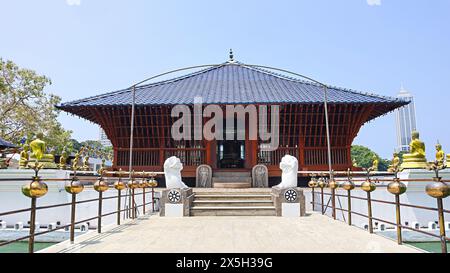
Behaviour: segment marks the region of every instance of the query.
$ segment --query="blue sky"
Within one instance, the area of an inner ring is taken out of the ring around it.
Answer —
[[[262,0],[229,1],[195,0],[136,1],[84,0],[0,1],[0,8],[3,24],[0,45],[0,57],[14,61],[21,66],[33,69],[50,77],[54,83],[46,90],[61,96],[64,102],[127,87],[132,83],[160,72],[192,65],[227,61],[228,48],[234,48],[236,60],[247,63],[270,65],[308,75],[328,84],[386,95],[396,96],[401,83],[416,97],[418,127],[427,146],[430,159],[434,156],[434,145],[438,139],[450,153],[450,126],[446,125],[450,118],[448,81],[450,74],[450,0],[421,1],[417,0],[291,0],[266,1]],[[385,157],[389,158],[396,144],[394,113],[364,125],[355,143],[369,146]],[[97,127],[81,119],[61,113],[60,119],[65,128],[73,130],[75,138],[81,140],[98,138]]]

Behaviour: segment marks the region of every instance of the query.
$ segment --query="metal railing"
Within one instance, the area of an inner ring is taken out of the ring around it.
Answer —
[[[142,207],[142,215],[155,212],[155,188],[157,184],[155,177],[162,173],[150,173],[146,172],[136,173],[132,172],[131,179],[127,178],[122,178],[129,172],[104,172],[97,178],[85,178],[78,176],[76,170],[72,177],[67,179],[43,179],[38,176],[39,168],[35,167],[35,174],[28,183],[22,187],[22,193],[31,198],[31,206],[27,208],[4,212],[0,212],[0,217],[30,212],[29,231],[28,235],[17,238],[12,240],[0,242],[0,247],[21,241],[28,240],[28,253],[34,253],[35,237],[64,229],[69,229],[70,242],[74,243],[76,226],[91,221],[97,220],[97,232],[102,233],[102,219],[108,216],[116,215],[116,221],[117,225],[121,225],[121,218],[128,219],[136,219]],[[57,208],[70,206],[70,223],[65,225],[58,225],[57,227],[43,231],[36,232],[36,212],[44,210]],[[71,202],[51,205],[37,206],[37,199],[45,195],[48,191],[48,187],[44,182],[65,182],[65,189],[67,193],[71,195]],[[98,211],[97,215],[83,220],[76,221],[76,213],[77,205],[89,203],[98,202]],[[77,195],[81,193],[85,189],[85,185],[90,183],[98,194],[98,198],[77,201]],[[110,200],[117,200],[117,209],[113,211],[105,213],[103,211],[103,202]],[[117,189],[117,195],[113,196],[103,197],[103,193],[112,188]],[[3,181],[24,181],[24,179],[10,178],[0,179],[0,183]],[[127,198],[130,203],[122,208],[122,198]],[[142,197],[141,205],[137,205],[136,198]],[[150,202],[146,202],[146,195],[151,194]],[[151,204],[151,210],[146,212],[146,208]],[[139,194],[135,191],[139,189],[143,190]],[[121,193],[127,188],[127,194]],[[150,192],[145,190],[150,188]],[[107,180],[105,176],[109,176]]]
[[[436,172],[436,176],[432,179],[399,179],[396,173],[389,173],[393,178],[385,178],[381,179],[372,177],[370,172],[366,172],[366,178],[360,178],[354,179],[352,176],[353,172],[347,171],[347,177],[339,181],[334,178],[330,180],[324,172],[320,178],[317,178],[317,172],[309,172],[312,178],[308,185],[312,191],[312,209],[316,212],[316,206],[320,206],[321,215],[326,215],[327,210],[331,207],[333,220],[337,220],[337,211],[342,212],[342,219],[350,225],[352,225],[352,215],[359,216],[367,219],[367,229],[369,233],[374,233],[373,221],[375,221],[396,227],[397,244],[403,244],[402,229],[416,232],[439,239],[442,253],[448,253],[447,244],[450,240],[446,233],[445,220],[444,215],[450,213],[450,211],[443,208],[443,200],[450,195],[450,188],[448,184],[450,181],[444,180]],[[438,219],[439,235],[422,229],[401,224],[401,207],[405,207],[436,212]],[[408,190],[406,186],[403,182],[430,182],[426,187],[426,193],[437,200],[437,207],[432,207],[401,203],[400,196]],[[378,218],[373,216],[373,203],[376,203],[395,206],[395,222]],[[394,202],[372,198],[372,193],[378,188],[384,188],[396,197]],[[352,210],[352,200],[361,200],[367,202],[367,214]],[[351,192],[356,189],[359,189],[367,193],[367,197],[352,196]],[[339,208],[336,204],[336,197],[340,201],[340,197],[347,199],[347,207],[345,210],[340,203]],[[386,186],[377,186],[381,182],[391,182]],[[341,190],[346,192],[346,194],[341,194],[337,192]],[[326,205],[325,203],[325,197],[329,197]],[[362,182],[359,186],[353,182]],[[346,220],[344,213],[348,214]],[[320,202],[315,200],[320,197]],[[330,192],[324,190],[329,188]],[[316,189],[320,190],[318,193]]]

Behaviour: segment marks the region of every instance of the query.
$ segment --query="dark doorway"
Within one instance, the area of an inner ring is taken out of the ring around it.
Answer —
[[[218,168],[228,169],[235,168],[244,168],[245,164],[245,141],[231,140],[233,141],[218,141],[217,149],[218,159]]]

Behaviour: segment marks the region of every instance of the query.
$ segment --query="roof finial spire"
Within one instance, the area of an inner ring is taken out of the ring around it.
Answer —
[[[229,62],[234,62],[234,56],[233,51],[234,50],[230,49],[229,56]]]

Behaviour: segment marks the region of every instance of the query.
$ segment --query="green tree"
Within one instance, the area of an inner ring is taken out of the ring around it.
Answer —
[[[379,170],[381,171],[385,171],[387,170],[389,165],[390,165],[390,160],[384,159],[383,159],[376,153],[370,149],[366,147],[358,145],[354,145],[351,149],[351,153],[352,159],[356,159],[356,163],[357,162],[359,167],[366,168],[370,168],[372,165],[373,161],[373,157],[376,156],[379,160]]]
[[[58,152],[69,143],[71,132],[64,129],[57,119],[59,112],[54,106],[62,101],[58,96],[44,92],[45,87],[51,84],[51,80],[45,76],[38,75],[35,71],[18,67],[14,62],[0,59],[0,136],[6,140],[15,143],[19,143],[22,138],[27,137],[30,141],[37,132],[43,132],[49,149],[54,149]]]

